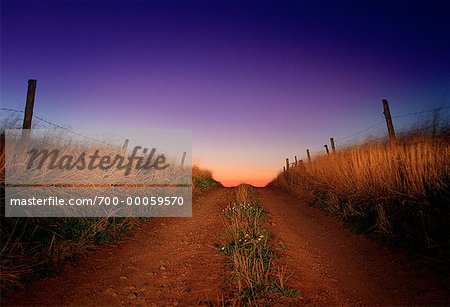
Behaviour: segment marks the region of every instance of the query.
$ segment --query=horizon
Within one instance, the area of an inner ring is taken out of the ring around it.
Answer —
[[[193,162],[212,171],[215,178],[227,187],[244,182],[262,187],[273,179],[281,169],[287,156],[304,159],[306,147],[317,155],[330,137],[341,139],[382,121],[381,98],[389,101],[393,117],[450,105],[450,85],[449,2],[429,1],[405,2],[309,2],[260,2],[207,2],[117,1],[105,3],[77,1],[1,1],[1,107],[22,110],[25,104],[26,84],[27,79],[37,79],[35,114],[60,125],[68,125],[76,129],[141,129],[167,128],[192,130]],[[378,125],[365,133],[337,142],[337,146],[373,135],[386,135],[385,125]],[[395,119],[396,130],[406,129],[422,118],[421,114]]]

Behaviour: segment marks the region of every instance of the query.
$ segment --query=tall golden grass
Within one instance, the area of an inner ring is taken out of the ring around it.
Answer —
[[[71,259],[84,253],[95,245],[108,243],[119,240],[122,235],[127,234],[136,226],[148,220],[148,218],[121,218],[107,217],[89,218],[85,217],[69,218],[6,218],[4,213],[5,191],[5,158],[7,150],[11,150],[10,154],[14,154],[15,148],[5,148],[4,139],[4,134],[0,134],[0,199],[1,203],[0,226],[0,289],[3,296],[27,280],[45,275],[50,271],[52,266],[64,260]],[[201,192],[217,182],[212,179],[212,173],[195,165],[192,169],[193,179],[193,197],[197,197]],[[111,170],[106,174],[99,171],[85,180],[83,184],[89,189],[88,185],[109,185],[116,180],[120,182],[124,173],[115,170]],[[65,140],[70,146],[62,147],[62,154],[75,154],[85,148],[87,144],[79,144],[75,141]],[[137,183],[146,182],[146,174],[135,174],[128,177],[126,183]],[[117,153],[117,148],[107,147],[95,148],[110,154]],[[42,176],[43,183],[53,174],[37,172],[35,176]],[[178,175],[177,171],[165,175],[170,179],[176,179]],[[69,171],[65,175],[69,182],[72,175]],[[54,174],[61,179],[61,172]],[[54,147],[61,149],[61,143]],[[18,169],[26,163],[19,163]]]
[[[422,133],[400,137],[397,143],[392,144],[384,140],[373,140],[360,145],[355,145],[340,149],[334,154],[317,156],[311,162],[291,168],[288,172],[281,173],[270,185],[296,193],[308,192],[312,196],[311,203],[323,206],[352,224],[359,230],[408,247],[423,249],[433,249],[442,253],[448,253],[450,245],[450,137],[448,132],[443,132],[438,135]]]

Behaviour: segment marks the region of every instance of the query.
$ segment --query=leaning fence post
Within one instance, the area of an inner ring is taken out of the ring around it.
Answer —
[[[37,80],[30,79],[29,81],[28,79],[28,85],[26,103],[24,114],[23,129],[31,129],[32,120],[35,97],[36,86]]]
[[[22,129],[22,141],[24,144],[29,142],[31,133],[32,121],[34,105],[35,97],[36,86],[37,80],[35,80],[29,79],[28,82],[27,95],[25,108],[24,113],[24,117]]]
[[[382,99],[383,109],[383,113],[385,117],[387,127],[388,131],[389,139],[391,142],[395,142],[396,140],[395,132],[393,124],[389,106],[388,102],[386,99]]]
[[[311,157],[309,149],[306,149],[308,161],[308,163],[311,163]]]
[[[329,154],[329,151],[327,143],[326,145],[325,143],[324,147],[326,151],[327,154]]]
[[[298,163],[297,156],[293,157],[295,158],[295,165],[299,164]]]

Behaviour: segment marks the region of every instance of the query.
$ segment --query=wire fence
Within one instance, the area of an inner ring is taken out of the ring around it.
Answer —
[[[84,138],[92,141],[110,146],[117,146],[103,141],[77,132],[67,127],[62,126],[52,122],[40,116],[33,114],[33,118],[35,118],[46,124],[50,125],[56,128],[66,131],[70,133]],[[22,110],[13,109],[9,108],[0,108],[0,110],[5,111],[24,114],[25,112]]]
[[[426,110],[409,113],[393,116],[392,115],[392,119],[408,117],[424,114],[434,112],[438,112],[442,110],[449,109],[450,109],[450,105],[446,107],[441,107],[433,109]],[[362,130],[343,137],[336,138],[335,141],[339,141],[343,140],[359,135],[385,123],[385,120],[383,120],[370,126]]]
[[[383,120],[369,127],[357,132],[351,134],[343,137],[337,138],[336,141],[340,141],[343,140],[359,135],[376,127],[386,122]]]
[[[52,122],[40,116],[33,114],[33,118],[35,118],[46,124],[84,138],[89,140],[110,146],[116,146],[101,140],[82,134],[71,129],[58,124]],[[403,114],[392,116],[392,119],[396,119],[401,118],[414,116],[428,113],[437,112],[442,111],[440,110],[450,109],[450,105],[446,107],[442,107]],[[361,130],[342,137],[336,138],[334,139],[336,142],[344,140],[355,137],[361,134],[381,125],[385,123],[385,120],[382,120],[368,127]],[[16,113],[26,113],[22,110],[13,109],[9,108],[0,108],[0,110],[5,111]],[[424,129],[436,128],[436,125],[432,126],[424,127]],[[311,153],[316,154],[323,152],[321,151],[311,151]]]
[[[336,142],[348,139],[353,138],[364,133],[384,124],[386,124],[386,120],[382,120],[368,127],[356,132],[352,133],[348,135],[337,138],[333,138],[333,147]],[[442,107],[419,111],[392,116],[391,115],[391,119],[396,119],[409,117],[423,114],[432,113],[439,114],[440,111],[450,109],[450,106]],[[443,128],[448,128],[448,125],[441,125],[437,122],[434,122],[430,125],[423,126],[413,129],[409,132],[414,132],[422,130],[434,129]],[[286,157],[286,163],[282,170],[284,170],[288,167],[294,166],[303,163],[303,160],[299,159],[295,155],[295,161],[291,162]],[[323,150],[316,150],[312,151],[308,149],[308,155],[312,154],[314,155],[323,154],[326,152]],[[326,151],[328,154],[328,147]],[[328,145],[324,145],[325,148]],[[308,156],[308,161],[310,158]],[[433,117],[433,121],[435,120]]]

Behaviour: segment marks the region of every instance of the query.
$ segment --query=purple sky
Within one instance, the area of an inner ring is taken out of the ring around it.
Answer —
[[[56,123],[69,125],[74,128],[183,128],[192,129],[194,160],[213,170],[218,178],[229,184],[245,181],[263,185],[280,170],[285,157],[304,156],[305,149],[320,150],[330,137],[340,138],[356,132],[382,120],[381,97],[390,100],[392,114],[396,115],[450,105],[450,2],[376,1],[331,2],[321,1],[296,2],[216,1],[176,1],[171,3],[143,1],[1,1],[1,106],[23,110],[26,93],[26,81],[30,78],[38,79],[35,113]],[[369,133],[385,133],[384,126],[380,125]],[[409,117],[396,124],[408,124],[418,117]]]

